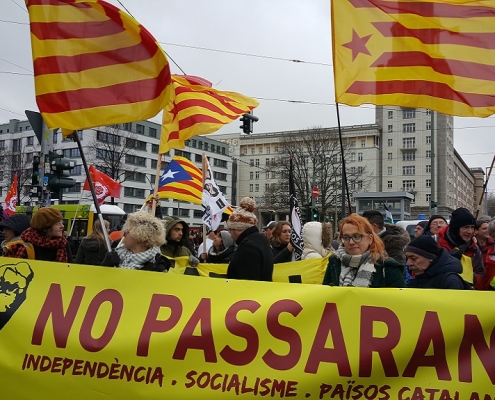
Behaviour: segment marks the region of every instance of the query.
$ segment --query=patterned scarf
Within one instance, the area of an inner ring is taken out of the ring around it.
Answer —
[[[370,287],[373,275],[376,271],[371,254],[369,251],[368,251],[361,255],[350,255],[345,251],[345,247],[341,245],[335,252],[336,257],[341,261],[341,271],[339,279],[339,286]]]
[[[145,263],[155,260],[155,256],[160,253],[160,247],[153,247],[143,252],[138,253],[134,253],[128,249],[123,246],[116,249],[120,259],[119,268],[130,269],[142,269]]]
[[[56,251],[55,262],[68,262],[67,241],[65,237],[50,238],[50,239],[42,235],[37,231],[31,227],[22,232],[21,237],[24,242],[30,243],[37,247],[53,249],[57,250]],[[24,245],[22,245],[17,248],[15,257],[20,258],[27,258],[27,254]]]

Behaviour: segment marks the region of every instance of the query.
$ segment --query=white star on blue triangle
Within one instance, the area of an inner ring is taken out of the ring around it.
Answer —
[[[176,161],[172,160],[169,164],[168,168],[164,172],[161,176],[159,182],[159,188],[173,182],[184,181],[188,181],[193,179],[189,173]]]

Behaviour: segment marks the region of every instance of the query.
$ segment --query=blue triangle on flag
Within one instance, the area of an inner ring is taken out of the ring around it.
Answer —
[[[173,182],[194,180],[192,177],[177,161],[173,160],[169,163],[168,167],[161,176],[159,182],[159,188]]]

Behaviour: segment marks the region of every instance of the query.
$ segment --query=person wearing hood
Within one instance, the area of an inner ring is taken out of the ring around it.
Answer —
[[[83,238],[79,246],[74,263],[80,264],[93,265],[98,265],[100,266],[108,251],[105,237],[99,220],[96,220],[93,225],[93,230],[90,234]],[[109,232],[110,221],[104,220],[104,229]]]
[[[369,221],[378,237],[383,241],[387,255],[399,263],[405,265],[405,261],[404,246],[409,243],[410,237],[407,231],[401,227],[396,225],[384,222],[384,218],[381,212],[377,210],[368,210],[363,213],[363,217]]]
[[[449,289],[456,289],[461,290],[466,289],[470,289],[469,285],[465,283],[460,275],[462,271],[462,266],[459,260],[451,255],[446,249],[438,247],[433,237],[424,235],[414,239],[405,247],[405,252],[407,260],[407,264],[414,278],[409,281],[409,287],[414,288]]]
[[[23,231],[20,235],[23,243],[13,244],[4,256],[18,258],[29,258],[27,246],[24,243],[30,244],[34,249],[35,260],[69,263],[73,261],[73,258],[69,243],[64,236],[64,230],[63,217],[59,210],[49,207],[44,207],[37,210],[31,220],[29,228]]]
[[[274,263],[281,263],[288,262],[292,261],[292,253],[294,249],[290,242],[291,232],[291,226],[289,222],[285,221],[279,221],[276,225],[272,232],[271,238],[269,239],[270,245],[274,259]]]
[[[207,256],[206,261],[207,263],[224,264],[228,264],[230,261],[236,249],[236,247],[233,239],[229,232],[224,229],[214,236],[212,245],[209,250]]]
[[[302,253],[301,259],[322,258],[335,250],[332,247],[333,229],[331,223],[321,223],[316,221],[312,221],[307,223],[303,226],[302,233],[302,237],[304,244],[304,249]]]
[[[454,210],[449,224],[439,231],[434,236],[438,246],[446,249],[452,255],[462,261],[468,261],[470,265],[463,265],[464,269],[463,274],[467,274],[464,279],[469,281],[477,290],[481,290],[485,289],[485,270],[481,251],[473,239],[475,230],[476,220],[470,211],[465,208],[459,208]],[[472,282],[470,277],[472,274]]]
[[[446,226],[448,225],[447,221],[443,216],[439,215],[432,215],[423,230],[422,235],[428,235],[432,236],[439,232],[441,230]]]
[[[189,257],[189,264],[194,267],[200,262],[193,254],[193,253],[189,247],[189,226],[185,221],[177,217],[166,216],[162,221],[165,229],[165,243],[160,247],[161,253],[167,257],[172,258],[181,257],[185,256]]]
[[[13,214],[12,216],[8,217],[0,222],[0,230],[3,230],[4,239],[1,243],[2,251],[2,256],[9,252],[9,247],[13,244],[18,242],[22,242],[20,234],[30,227],[30,222],[31,218],[24,214]]]

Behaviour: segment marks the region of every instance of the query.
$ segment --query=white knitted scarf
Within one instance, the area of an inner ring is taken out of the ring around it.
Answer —
[[[350,255],[345,251],[345,247],[341,245],[335,252],[336,257],[341,261],[341,271],[339,279],[339,286],[370,287],[372,281],[373,275],[376,271],[370,251],[365,252],[361,255]]]

